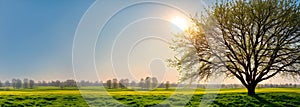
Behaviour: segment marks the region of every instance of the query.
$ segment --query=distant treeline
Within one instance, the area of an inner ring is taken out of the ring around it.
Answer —
[[[163,82],[159,82],[156,77],[146,77],[145,79],[141,78],[142,79],[138,82],[134,81],[130,81],[129,79],[121,79],[119,80],[115,78],[111,80],[107,80],[104,84],[102,81],[87,81],[83,80],[76,82],[75,80],[71,79],[70,79],[63,81],[58,80],[54,81],[38,81],[30,80],[26,78],[22,80],[20,79],[13,79],[9,82],[8,80],[4,82],[0,81],[0,88],[4,88],[8,89],[10,88],[19,89],[23,88],[24,89],[32,89],[39,86],[50,86],[61,87],[59,88],[63,89],[66,87],[72,87],[93,86],[103,86],[110,89],[128,89],[126,88],[135,89],[139,89],[148,90],[158,88],[164,88],[168,89],[171,87],[183,87],[186,85],[182,84],[170,83],[169,81]],[[244,86],[240,84],[190,84],[199,88],[244,88]],[[295,84],[289,83],[291,84],[258,84],[258,86],[256,87],[263,88],[296,88],[300,87],[300,84]]]
[[[186,86],[185,84],[181,84],[171,83],[169,81],[163,82],[158,82],[157,78],[155,77],[147,77],[144,79],[142,78],[139,82],[131,81],[130,83],[129,79],[123,79],[119,80],[119,81],[115,78],[111,80],[107,80],[106,83],[103,83],[104,86],[108,88],[114,89],[121,88],[121,89],[126,88],[136,88],[145,89],[164,88],[168,89],[170,87],[182,87]],[[246,88],[241,84],[190,84],[194,87],[203,88]],[[300,87],[300,84],[295,84],[289,83],[291,84],[258,84],[257,87],[260,88],[293,88]]]
[[[0,87],[3,88],[9,89],[10,88],[19,89],[23,88],[24,89],[32,89],[38,86],[56,86],[62,88],[62,89],[66,87],[77,87],[75,80],[70,79],[65,81],[60,81],[60,80],[45,82],[47,81],[41,81],[35,82],[34,80],[30,80],[25,78],[24,80],[23,78],[23,82],[21,79],[13,79],[10,81],[8,81],[8,80],[3,83],[4,82],[0,81]]]
[[[172,84],[171,85],[169,81],[166,81],[164,84],[163,82],[159,82],[156,77],[147,77],[144,79],[143,77],[139,82],[131,81],[130,83],[129,79],[120,79],[119,81],[115,78],[111,80],[107,80],[106,83],[102,84],[106,87],[110,89],[116,89],[120,88],[123,89],[128,88],[135,89],[137,88],[147,90],[158,88],[164,88],[169,89],[169,87],[175,87],[178,85],[174,83]]]

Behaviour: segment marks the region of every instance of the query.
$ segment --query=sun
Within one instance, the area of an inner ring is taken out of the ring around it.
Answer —
[[[176,16],[171,19],[171,23],[172,23],[178,27],[182,30],[186,30],[188,26],[187,20],[185,18],[177,16]]]

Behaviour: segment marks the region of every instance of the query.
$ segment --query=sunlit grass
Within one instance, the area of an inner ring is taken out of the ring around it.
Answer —
[[[243,88],[231,89],[232,88],[224,89],[206,89],[186,90],[177,90],[173,88],[168,90],[161,88],[153,90],[147,91],[149,90],[141,90],[121,89],[107,89],[107,90],[99,88],[92,88],[90,91],[88,87],[83,90],[81,90],[82,93],[93,93],[115,95],[163,95],[182,94],[196,94],[215,93],[221,94],[226,93],[246,93],[248,89]],[[49,89],[46,88],[48,87],[40,87],[42,88],[30,89],[19,89],[21,90],[15,89],[6,91],[4,90],[0,91],[0,95],[20,95],[27,94],[31,95],[46,94],[80,94],[80,92],[81,91],[75,88],[63,89],[63,90],[56,87],[49,87]],[[300,93],[300,88],[257,88],[256,91],[257,93],[274,92],[291,92]]]
[[[189,90],[176,90],[173,88],[167,90],[163,88],[161,88],[149,91],[145,90],[117,89],[106,89],[99,87],[81,87],[82,91],[75,88],[70,88],[62,90],[57,87],[42,87],[34,89],[12,89],[7,91],[3,90],[0,90],[0,106],[66,106],[88,106],[87,103],[96,106],[122,106],[122,104],[133,106],[152,106],[157,104],[161,104],[163,106],[184,106],[187,102],[183,101],[188,101],[187,106],[198,106],[201,101],[206,101],[201,98],[206,94],[209,95],[217,95],[215,100],[212,102],[212,106],[263,106],[261,105],[270,106],[295,106],[300,105],[298,102],[300,99],[300,88],[256,88],[257,96],[253,97],[247,95],[247,90],[243,88],[233,89],[213,89],[207,90],[203,89]]]

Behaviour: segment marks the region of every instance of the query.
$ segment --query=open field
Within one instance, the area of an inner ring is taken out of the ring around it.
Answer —
[[[82,97],[79,90],[73,88],[61,90],[55,87],[40,87],[35,89],[18,90],[0,91],[0,106],[55,106],[88,106],[88,104],[94,106],[124,106],[128,105],[133,106],[151,106],[159,104],[161,106],[169,107],[170,106],[184,106],[187,102],[187,106],[198,106],[201,101],[208,102],[209,100],[202,99],[206,94],[206,98],[213,97],[217,95],[215,100],[212,102],[211,106],[280,106],[299,107],[300,103],[300,88],[259,88],[256,90],[257,94],[256,96],[246,96],[246,89],[222,89],[216,94],[215,91],[209,91],[207,92],[203,89],[198,89],[194,92],[188,91],[181,91],[177,92],[173,89],[167,90],[163,89],[159,89],[150,91],[135,91],[131,90],[111,89],[107,90],[108,92],[102,90],[98,91],[96,89],[88,90],[88,88],[81,91],[84,97]]]

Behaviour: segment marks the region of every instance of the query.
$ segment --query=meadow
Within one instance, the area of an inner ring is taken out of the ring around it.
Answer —
[[[138,91],[127,89],[117,89],[99,90],[91,88],[92,89],[87,88],[80,91],[74,88],[67,88],[63,90],[56,87],[41,87],[33,89],[22,89],[18,90],[14,89],[10,90],[0,90],[0,106],[2,107],[19,106],[17,107],[28,106],[45,106],[72,107],[76,106],[80,107],[95,106],[113,106],[122,107],[126,106],[143,107],[151,106],[164,107],[176,107],[185,106],[190,107],[199,106],[201,101],[205,103],[209,104],[214,107],[233,106],[263,106],[272,107],[276,106],[295,107],[299,107],[300,103],[300,88],[259,88],[256,90],[257,94],[256,96],[247,96],[246,89],[241,88],[237,89],[222,89],[219,91],[212,90],[210,91],[206,91],[203,89],[198,89],[194,91],[183,91],[175,92],[175,89],[171,89],[167,90],[163,89],[159,89],[148,91]],[[214,101],[208,99],[216,97]]]

